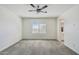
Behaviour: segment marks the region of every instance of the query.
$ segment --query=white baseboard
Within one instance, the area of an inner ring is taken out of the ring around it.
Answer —
[[[15,44],[21,40],[23,40],[21,39],[19,40],[15,41],[17,42],[10,43],[8,46],[8,44],[2,48],[1,47],[0,51],[2,51],[6,49]]]

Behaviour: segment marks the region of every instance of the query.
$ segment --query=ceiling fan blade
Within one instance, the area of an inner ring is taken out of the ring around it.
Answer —
[[[48,7],[46,4],[45,6],[43,6],[40,10],[44,9]]]
[[[37,5],[37,8],[39,8],[39,5]]]
[[[34,4],[29,4],[34,8],[35,8]]]
[[[37,10],[28,10],[30,12],[35,11]]]
[[[41,11],[39,12],[46,13],[47,13],[47,11],[43,12],[45,11]]]

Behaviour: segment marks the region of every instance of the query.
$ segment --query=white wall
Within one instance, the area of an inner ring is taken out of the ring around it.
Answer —
[[[0,6],[0,51],[5,50],[3,49],[7,48],[20,40],[21,40],[21,22],[20,18],[17,17],[19,16],[15,16],[17,15],[11,12],[11,11],[7,9],[2,6]]]
[[[65,34],[64,32],[65,36],[64,34],[64,44],[68,47],[74,51],[79,54],[79,6],[76,6],[70,9],[62,15],[64,18],[64,23],[65,21],[64,28],[65,26],[64,30]]]
[[[22,25],[23,29],[22,32],[23,30],[23,35],[22,33],[23,37],[22,35],[23,39],[57,39],[57,20],[55,19],[23,19],[23,24],[22,22],[23,26]],[[48,25],[47,26],[47,33],[42,33],[44,34],[40,33],[32,33],[32,23],[33,21],[37,21],[39,23]]]

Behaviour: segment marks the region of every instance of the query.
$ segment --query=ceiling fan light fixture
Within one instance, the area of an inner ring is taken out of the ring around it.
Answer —
[[[29,10],[29,12],[36,11],[38,13],[42,12],[43,13],[47,13],[47,11],[43,12],[45,11],[41,11],[49,6],[45,5],[41,8],[40,7],[39,9],[40,5],[36,5],[38,6],[36,8],[35,6],[34,4],[29,4],[34,8],[35,8],[37,9],[35,10]]]

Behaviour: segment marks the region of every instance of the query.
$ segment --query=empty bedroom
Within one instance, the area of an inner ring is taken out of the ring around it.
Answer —
[[[79,48],[78,42],[79,40],[75,38],[79,36],[76,35],[79,34],[77,31],[78,31],[78,20],[76,19],[79,19],[78,14],[79,16],[79,5],[71,4],[1,4],[0,7],[0,55],[75,55],[79,54],[79,52],[78,48]],[[76,34],[71,34],[74,32]],[[72,30],[69,29],[71,28]],[[76,29],[76,33],[75,31]]]

